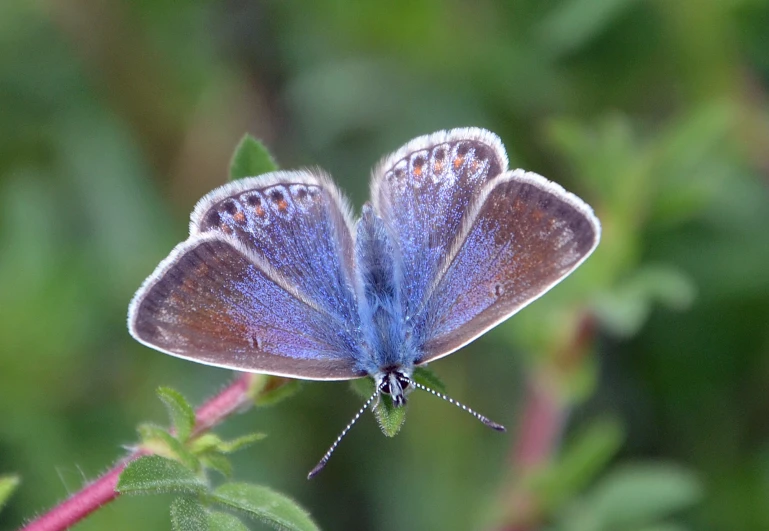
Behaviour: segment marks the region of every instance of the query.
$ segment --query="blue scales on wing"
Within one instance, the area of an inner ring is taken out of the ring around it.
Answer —
[[[413,140],[385,160],[375,174],[372,192],[375,210],[383,219],[395,247],[404,320],[407,324],[415,363],[425,363],[451,353],[505,319],[544,293],[580,264],[593,250],[598,241],[600,229],[591,209],[576,197],[540,176],[519,170],[507,171],[507,156],[497,136],[487,131],[471,128],[442,132]]]
[[[230,183],[208,194],[197,205],[191,219],[189,239],[178,246],[139,290],[129,310],[129,329],[141,342],[174,355],[227,368],[312,379],[346,379],[364,375],[359,365],[361,340],[358,301],[359,282],[354,272],[354,245],[348,207],[334,185],[324,176],[306,171],[277,172]]]
[[[473,128],[444,131],[413,140],[385,159],[375,172],[372,187],[373,210],[382,218],[392,240],[396,256],[396,272],[404,321],[407,327],[406,334],[418,350],[412,355],[420,357],[419,347],[432,332],[424,327],[430,324],[425,318],[425,310],[431,287],[441,272],[444,258],[450,251],[484,185],[507,169],[507,156],[498,137],[488,131]]]
[[[482,190],[460,233],[445,258],[422,312],[425,334],[421,362],[431,361],[455,351],[506,319],[542,295],[567,276],[592,253],[599,241],[600,227],[591,209],[578,198],[537,174],[516,170],[504,173],[493,180]]]

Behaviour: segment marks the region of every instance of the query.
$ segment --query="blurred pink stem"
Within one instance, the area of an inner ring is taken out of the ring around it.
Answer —
[[[531,374],[528,383],[523,412],[516,441],[512,449],[511,458],[514,471],[518,478],[505,496],[506,524],[500,528],[504,531],[531,531],[538,528],[542,518],[540,502],[527,486],[525,478],[548,463],[557,450],[561,435],[568,418],[569,404],[559,392],[558,379],[572,372],[584,362],[595,336],[595,319],[591,314],[586,313],[578,319],[573,338],[566,347],[553,358],[551,365]]]
[[[567,413],[562,403],[550,387],[536,378],[532,378],[528,385],[528,390],[521,423],[518,433],[519,437],[513,449],[513,462],[521,474],[539,467],[547,461],[554,452],[567,416]]]
[[[116,498],[120,494],[115,490],[121,473],[129,462],[147,453],[143,450],[138,450],[121,460],[108,472],[54,508],[25,525],[21,531],[60,531],[69,528],[102,506]],[[252,390],[256,378],[266,378],[262,375],[243,374],[230,385],[199,408],[196,413],[196,422],[193,436],[205,432],[232,414],[253,404]]]

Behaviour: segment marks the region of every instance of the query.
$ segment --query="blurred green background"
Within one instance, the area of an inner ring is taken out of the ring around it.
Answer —
[[[476,125],[498,132],[509,150],[512,165],[534,170],[556,180],[594,206],[604,225],[604,241],[591,259],[556,290],[462,351],[434,365],[451,395],[512,429],[500,436],[432,396],[413,396],[403,431],[393,439],[383,437],[370,414],[360,422],[319,477],[309,483],[304,477],[361,403],[346,383],[310,383],[293,399],[231,419],[220,430],[226,435],[265,430],[269,438],[235,457],[237,479],[267,484],[297,499],[324,529],[538,529],[586,531],[769,530],[769,0],[482,0],[475,2],[424,0],[306,2],[254,1],[3,0],[0,4],[0,474],[18,473],[23,482],[0,516],[0,529],[12,529],[104,471],[135,438],[136,423],[166,421],[154,388],[171,384],[198,404],[231,380],[233,374],[161,355],[134,342],[126,332],[125,315],[130,296],[172,247],[186,237],[188,215],[198,198],[226,180],[229,156],[245,131],[262,139],[285,169],[316,164],[332,173],[358,208],[366,199],[370,169],[379,158],[413,137],[447,127]],[[124,497],[95,514],[76,529],[169,529],[168,497]],[[517,427],[537,391],[549,398],[563,445],[527,464],[514,457],[527,434]]]

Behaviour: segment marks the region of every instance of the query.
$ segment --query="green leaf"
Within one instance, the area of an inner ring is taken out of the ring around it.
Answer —
[[[266,438],[266,434],[262,433],[253,433],[251,434],[245,435],[229,441],[221,441],[216,448],[219,452],[227,454],[240,450]]]
[[[229,441],[223,440],[214,434],[208,433],[193,441],[190,446],[190,451],[196,454],[202,454],[209,453],[213,451],[228,454],[235,452],[264,439],[267,435],[263,433],[253,433],[242,436]]]
[[[441,392],[445,393],[446,389],[445,385],[441,379],[430,369],[424,366],[420,367],[416,367],[412,377],[416,382]]]
[[[258,395],[255,400],[255,404],[261,407],[272,406],[294,395],[302,388],[303,382],[300,380],[290,380],[274,388],[263,392]]]
[[[237,180],[245,177],[256,176],[277,170],[278,166],[268,151],[263,144],[250,135],[246,134],[241,140],[236,148],[230,164],[230,180]]]
[[[176,437],[183,442],[188,439],[193,429],[195,422],[195,414],[194,410],[181,393],[169,387],[160,387],[156,392],[165,405],[168,411],[171,422],[176,431]]]
[[[405,419],[406,407],[395,408],[389,395],[381,395],[378,404],[374,409],[374,413],[381,430],[385,436],[393,437],[399,432]],[[373,394],[375,387],[374,379],[368,378],[363,378],[350,381],[353,389],[358,395],[367,399]]]
[[[198,471],[200,467],[200,463],[194,454],[186,448],[184,444],[174,437],[161,427],[150,424],[142,424],[138,428],[143,447],[155,454],[165,457],[176,459],[193,471]]]
[[[379,403],[375,408],[374,412],[380,428],[385,435],[389,437],[394,437],[400,430],[405,420],[406,410],[406,406],[399,407],[395,407],[389,395],[383,395],[380,399]]]
[[[210,433],[205,433],[197,437],[189,443],[189,449],[194,455],[202,454],[215,449],[222,443],[222,439],[218,435],[208,432]]]
[[[191,493],[201,493],[208,490],[208,485],[189,469],[177,461],[154,455],[141,457],[129,463],[121,474],[116,490],[121,493],[142,494],[152,494],[166,492]]]
[[[617,420],[604,419],[592,422],[589,426],[581,431],[567,442],[557,461],[531,479],[532,489],[538,492],[543,504],[551,510],[567,500],[587,486],[615,455],[619,450],[624,439],[623,429]]]
[[[210,531],[249,531],[247,527],[235,516],[227,513],[216,511],[211,511],[209,514],[209,527]]]
[[[232,476],[232,465],[229,459],[224,455],[217,453],[202,454],[200,458],[202,463],[207,467],[217,471],[225,477],[228,478]]]
[[[16,489],[20,483],[20,477],[13,475],[0,477],[0,509],[2,509],[10,497]]]
[[[619,336],[628,337],[637,333],[646,321],[655,302],[672,309],[681,310],[690,306],[696,296],[696,288],[692,280],[684,272],[672,267],[658,264],[644,266],[633,272],[632,276],[611,291],[603,294],[596,302],[596,312],[604,325]]]
[[[210,527],[209,522],[209,516],[203,504],[199,500],[192,498],[182,497],[174,500],[171,505],[170,509],[172,526],[173,531],[209,531]]]
[[[541,25],[540,33],[546,47],[556,54],[560,55],[574,52],[587,44],[608,27],[618,18],[633,4],[635,0],[568,0],[558,3],[556,8],[545,18]]]
[[[244,513],[250,517],[268,524],[281,531],[314,531],[319,529],[307,512],[291,499],[266,487],[243,483],[227,483],[214,490],[212,496],[212,500],[227,507]]]
[[[688,528],[679,524],[673,523],[657,523],[639,528],[635,528],[631,531],[688,531]]]
[[[651,524],[676,512],[689,507],[699,501],[703,493],[700,483],[692,473],[677,466],[662,464],[635,464],[617,469],[603,479],[588,496],[585,502],[606,528],[612,529]]]

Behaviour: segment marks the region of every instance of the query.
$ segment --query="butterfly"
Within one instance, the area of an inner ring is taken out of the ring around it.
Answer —
[[[459,128],[418,137],[383,159],[372,173],[371,202],[364,205],[358,220],[331,178],[319,170],[279,171],[235,181],[213,190],[198,202],[191,216],[189,239],[177,245],[140,287],[129,307],[128,328],[136,340],[164,353],[205,364],[237,370],[312,380],[344,380],[371,376],[376,389],[308,477],[318,473],[346,433],[376,398],[388,394],[396,408],[404,406],[412,389],[423,389],[464,409],[490,427],[504,432],[504,427],[413,379],[414,369],[452,353],[534,301],[567,276],[590,255],[600,241],[600,223],[587,203],[536,173],[508,169],[508,157],[498,136],[480,128]]]

